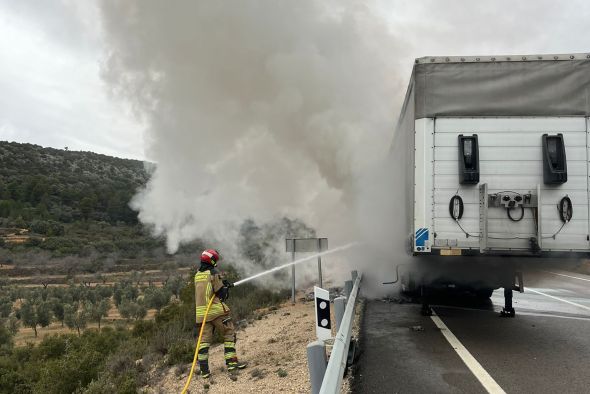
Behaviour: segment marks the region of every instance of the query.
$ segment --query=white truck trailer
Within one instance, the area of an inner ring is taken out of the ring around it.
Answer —
[[[552,55],[465,57],[425,57],[416,59],[392,146],[392,156],[400,187],[405,187],[405,209],[409,251],[416,259],[415,268],[402,278],[402,288],[421,287],[423,291],[436,285],[464,286],[487,298],[495,288],[503,287],[506,301],[503,315],[514,316],[511,291],[522,288],[522,270],[541,263],[561,264],[587,257],[590,251],[589,178],[590,54]],[[429,311],[425,294],[424,311]]]

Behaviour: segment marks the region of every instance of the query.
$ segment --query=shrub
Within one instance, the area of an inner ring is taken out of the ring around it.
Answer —
[[[13,302],[7,297],[0,297],[0,318],[7,318],[10,314],[12,312]]]
[[[158,330],[156,330],[153,337],[150,342],[150,345],[153,350],[165,356],[175,343],[191,339],[191,333],[183,330],[181,325],[177,322],[172,322],[160,326]]]
[[[11,349],[13,346],[13,335],[11,331],[7,328],[5,327],[4,322],[0,320],[0,351],[5,350]]]
[[[0,392],[5,393],[9,393],[20,394],[29,393],[32,391],[28,381],[27,377],[23,375],[21,371],[18,371],[10,368],[6,368],[2,366],[0,369]]]
[[[130,354],[124,351],[117,351],[109,357],[106,362],[105,369],[110,375],[125,374],[135,369],[135,361],[134,357]]]
[[[52,393],[58,394],[63,393],[71,393],[88,384],[93,380],[97,378],[99,368],[104,358],[100,353],[89,349],[84,349],[73,352],[69,352],[66,356],[59,359],[46,362],[41,365],[40,377],[35,386],[37,392]]]
[[[230,289],[230,297],[227,303],[232,311],[233,318],[237,321],[249,317],[257,309],[278,304],[286,300],[289,295],[289,291],[285,290],[277,292],[267,289],[260,288],[251,283],[247,283],[237,287]]]
[[[170,366],[183,363],[188,363],[192,362],[194,355],[195,348],[194,347],[195,345],[193,341],[185,341],[187,340],[178,342],[172,344],[168,350],[168,354],[167,363]]]
[[[66,353],[66,349],[68,340],[68,336],[47,336],[43,340],[35,350],[36,357],[45,360],[50,359],[54,359],[60,357]]]
[[[117,389],[113,381],[108,377],[101,375],[97,379],[92,381],[86,388],[83,392],[85,394],[98,394],[111,393],[115,393]]]
[[[156,329],[156,325],[154,321],[148,320],[137,320],[134,324],[132,331],[132,335],[135,337],[139,337],[146,338],[152,336]]]
[[[288,375],[287,371],[281,368],[280,367],[277,371],[278,376],[282,378],[287,377]]]
[[[29,343],[27,346],[21,347],[16,347],[12,352],[12,356],[15,361],[19,364],[23,364],[29,362],[30,359],[31,361],[34,345]]]

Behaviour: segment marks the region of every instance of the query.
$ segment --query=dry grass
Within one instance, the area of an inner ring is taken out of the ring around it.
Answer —
[[[38,335],[35,339],[34,331],[32,328],[24,327],[20,328],[14,339],[16,346],[21,346],[30,343],[39,344],[45,336],[56,334],[76,334],[77,330],[71,330],[66,326],[62,327],[60,322],[53,322],[47,327],[37,328]],[[101,323],[101,328],[109,326],[113,327],[117,321],[117,324],[124,324],[128,328],[132,327],[132,322],[127,323],[120,315],[116,307],[112,306],[108,313]],[[149,309],[145,319],[151,320],[155,318],[156,313],[156,309]],[[98,330],[98,323],[88,323],[86,330],[91,329]]]
[[[43,275],[11,276],[7,277],[11,284],[16,284],[23,287],[41,287],[40,278],[53,282],[59,281],[59,283],[49,283],[48,287],[62,287],[67,286],[68,276],[63,274],[57,275]],[[96,274],[75,274],[75,282],[87,282],[91,283],[93,287],[97,285],[113,285],[124,279],[128,279],[131,271],[125,272],[114,272],[100,273],[107,280],[103,283],[102,281],[96,281]],[[148,270],[142,271],[144,276],[139,284],[145,285],[149,282],[157,286],[163,286],[163,278],[168,274],[163,270]],[[179,267],[174,270],[174,272],[183,274],[189,271],[190,267]],[[0,269],[7,270],[14,269],[16,265],[3,264]],[[33,268],[31,267],[23,266],[22,268]],[[23,283],[25,282],[37,282],[35,283]]]
[[[65,326],[63,328],[60,323],[51,323],[48,327],[42,328],[37,328],[38,336],[36,337],[34,336],[34,332],[32,328],[20,328],[18,333],[15,337],[15,346],[22,346],[28,343],[39,344],[43,339],[43,338],[49,335],[58,334],[76,333],[76,330],[71,330]],[[97,324],[89,324],[88,328],[98,328]],[[101,327],[106,326],[106,325],[101,324]]]

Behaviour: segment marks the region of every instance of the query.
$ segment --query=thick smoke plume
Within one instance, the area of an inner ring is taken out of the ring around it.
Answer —
[[[429,55],[475,55],[579,52],[586,51],[587,3],[580,1],[557,5],[549,0],[514,2],[503,0],[487,4],[465,0],[409,2],[395,1],[242,1],[102,2],[100,6],[106,52],[102,75],[116,95],[128,101],[146,124],[146,158],[156,163],[149,184],[132,201],[143,223],[152,227],[155,234],[166,236],[170,253],[182,243],[198,238],[214,241],[225,253],[240,259],[244,268],[251,259],[262,259],[266,268],[285,255],[282,240],[294,223],[304,223],[317,231],[316,235],[329,237],[331,247],[357,239],[371,243],[346,258],[375,277],[374,283],[393,277],[393,264],[404,263],[406,212],[400,211],[400,202],[405,200],[403,176],[395,172],[398,156],[386,158],[413,57]],[[261,241],[255,254],[240,246],[244,238]],[[566,30],[554,20],[569,19]],[[284,216],[300,221],[281,221]],[[298,226],[305,233],[310,233],[306,226]]]
[[[166,236],[169,252],[175,252],[181,243],[202,237],[234,246],[239,235],[239,225],[249,218],[262,222],[283,217],[298,218],[316,229],[319,236],[329,236],[333,246],[358,238],[354,209],[357,176],[378,157],[386,156],[396,116],[393,104],[403,92],[396,74],[395,53],[400,50],[385,23],[366,2],[317,1],[200,1],[167,3],[155,1],[103,3],[101,8],[108,53],[103,67],[104,77],[115,93],[129,100],[148,126],[146,133],[146,156],[157,164],[147,187],[138,194],[132,203],[143,223],[152,226],[155,234]]]

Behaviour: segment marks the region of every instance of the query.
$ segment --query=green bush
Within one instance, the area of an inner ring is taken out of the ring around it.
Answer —
[[[42,363],[40,377],[35,386],[35,391],[39,392],[60,394],[63,393],[72,393],[88,385],[92,380],[97,378],[100,366],[104,360],[104,356],[100,353],[96,351],[87,349],[69,352],[66,356],[56,360],[52,360]]]
[[[153,351],[162,355],[166,355],[173,345],[184,340],[190,340],[191,336],[191,331],[183,329],[182,325],[178,322],[172,322],[163,324],[158,327],[150,341],[150,346]]]
[[[31,359],[34,347],[34,345],[30,344],[25,345],[27,346],[21,347],[16,347],[12,352],[12,357],[17,363],[22,365],[23,364],[27,363]]]
[[[167,363],[170,366],[183,363],[191,363],[193,359],[195,350],[195,345],[194,341],[185,341],[187,340],[178,342],[172,344],[168,350],[168,354]]]
[[[135,377],[131,375],[127,375],[119,379],[119,383],[117,386],[116,394],[136,394],[137,392],[137,383]]]
[[[36,358],[44,360],[53,359],[60,357],[66,353],[66,350],[69,336],[47,336],[43,340],[35,350],[35,354]]]
[[[4,323],[1,319],[0,322],[0,356],[2,351],[11,349],[13,346],[13,335],[11,331],[6,327],[5,327]]]
[[[156,323],[159,325],[169,322],[179,322],[187,331],[192,330],[195,320],[195,312],[194,301],[188,301],[190,302],[174,303],[170,304],[162,309],[158,315],[156,315]]]
[[[135,337],[147,338],[152,336],[157,328],[155,322],[150,320],[137,320],[134,324],[132,331],[132,335]]]
[[[279,304],[283,302],[289,297],[290,291],[288,290],[284,290],[277,292],[268,289],[264,289],[250,283],[244,283],[246,284],[230,289],[230,297],[227,302],[232,312],[232,315],[235,320],[240,320],[249,317],[257,309]]]
[[[13,369],[8,368],[0,367],[0,392],[3,393],[25,394],[31,393],[31,388],[27,379],[21,372]]]
[[[281,368],[280,367],[277,371],[278,376],[282,378],[288,376],[288,372],[285,370]]]
[[[117,388],[114,382],[110,378],[110,376],[102,375],[96,379],[92,381],[88,385],[83,392],[85,394],[96,394],[113,393],[117,393]]]

